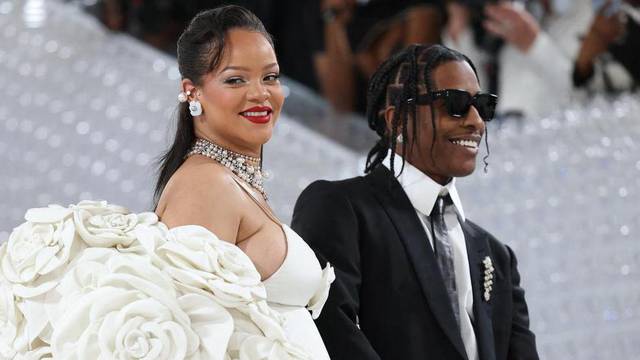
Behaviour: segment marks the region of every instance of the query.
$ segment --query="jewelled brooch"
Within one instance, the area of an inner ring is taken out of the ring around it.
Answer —
[[[493,282],[493,277],[494,269],[491,258],[488,256],[486,256],[483,261],[484,269],[484,299],[486,302],[490,301]]]

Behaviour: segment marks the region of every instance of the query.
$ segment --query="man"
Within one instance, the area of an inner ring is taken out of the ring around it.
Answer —
[[[335,267],[336,277],[327,302],[317,324],[331,357],[335,359],[482,359],[538,359],[534,335],[529,329],[528,312],[513,252],[480,227],[466,219],[455,186],[455,177],[470,175],[474,171],[478,147],[485,130],[485,121],[492,118],[496,103],[495,95],[480,92],[475,68],[466,56],[440,45],[422,46],[414,45],[383,63],[370,81],[367,113],[370,126],[382,137],[370,153],[365,176],[335,182],[319,181],[312,184],[301,194],[294,211],[292,226],[316,251],[318,257],[331,263]]]

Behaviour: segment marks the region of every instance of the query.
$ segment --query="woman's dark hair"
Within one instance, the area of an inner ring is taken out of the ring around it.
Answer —
[[[444,46],[436,45],[412,45],[404,49],[381,64],[370,80],[368,89],[366,114],[369,125],[381,138],[368,153],[365,172],[369,173],[384,160],[390,149],[396,149],[399,128],[404,139],[408,139],[408,124],[411,120],[412,140],[416,138],[417,111],[416,100],[420,93],[435,91],[432,72],[441,64],[453,61],[465,61],[470,65],[477,77],[476,68],[468,57],[463,54]],[[390,129],[387,125],[384,113],[387,106],[394,106],[395,110]],[[403,161],[400,173],[403,169],[409,141],[402,141],[402,155]],[[431,106],[431,120],[433,127],[433,139],[436,139],[435,108]],[[394,174],[394,158],[392,155],[390,165],[390,171]]]
[[[182,79],[189,79],[197,86],[202,85],[203,77],[217,68],[225,52],[225,38],[229,30],[236,29],[243,29],[260,33],[273,45],[273,40],[260,20],[250,11],[240,6],[228,5],[201,12],[194,17],[177,42],[177,58],[179,69]],[[160,196],[170,178],[183,163],[188,152],[195,140],[195,135],[193,118],[188,109],[188,103],[184,102],[178,106],[177,129],[174,141],[169,150],[159,158],[159,174],[154,193],[154,207],[157,206]]]

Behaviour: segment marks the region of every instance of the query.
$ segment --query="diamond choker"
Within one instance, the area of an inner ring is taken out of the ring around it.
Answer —
[[[263,176],[260,165],[260,158],[252,157],[235,152],[221,147],[207,140],[198,138],[187,155],[188,156],[199,154],[210,158],[218,162],[228,168],[236,175],[258,191],[266,201],[267,197],[263,187]]]

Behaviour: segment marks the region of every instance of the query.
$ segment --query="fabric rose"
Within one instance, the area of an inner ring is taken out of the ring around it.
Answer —
[[[265,302],[260,301],[256,304],[249,305],[250,309],[249,314],[242,312],[237,309],[229,309],[234,321],[234,331],[231,337],[228,348],[228,355],[234,360],[274,359],[283,360],[302,360],[311,359],[304,349],[288,341],[280,324],[272,319],[264,316],[265,309],[259,309],[268,306]]]
[[[155,252],[162,263],[161,268],[176,280],[178,287],[183,287],[192,292],[207,291],[213,294],[215,300],[229,310],[234,322],[234,331],[229,346],[229,354],[232,359],[308,359],[306,352],[288,341],[284,328],[284,318],[276,311],[270,308],[266,300],[266,290],[261,281],[261,277],[250,258],[236,246],[217,238],[212,232],[201,226],[188,225],[174,228],[169,231],[170,235],[167,242],[157,248]]]
[[[326,266],[323,270],[322,273],[321,285],[313,296],[310,300],[308,306],[307,304],[307,309],[311,311],[313,319],[317,319],[320,315],[322,309],[328,298],[330,288],[331,284],[335,281],[335,273],[333,267],[332,268],[328,262]]]
[[[31,333],[30,325],[19,309],[18,300],[13,294],[11,285],[4,279],[0,278],[0,360],[10,359],[15,360],[38,360],[44,358],[51,358],[50,349],[45,343],[38,339],[32,341],[26,336]]]
[[[18,354],[13,360],[37,360],[52,359],[51,348],[43,345],[44,346],[38,346],[33,350]]]
[[[239,360],[267,359],[290,360],[311,360],[310,356],[300,349],[289,343],[278,341],[272,341],[266,338],[258,336],[252,336],[245,338],[239,349],[238,354]]]
[[[84,200],[76,204],[71,206],[71,208],[76,209],[80,209],[85,210],[95,215],[111,214],[116,213],[124,214],[128,214],[131,212],[126,208],[118,205],[110,204],[106,201],[102,200],[98,201]]]
[[[142,224],[150,225],[158,222],[157,216],[153,213],[147,213],[135,214],[131,213],[125,208],[109,204],[105,201],[84,201],[72,207],[74,211],[74,218],[78,233],[89,246],[100,247],[128,247],[135,241],[136,237],[133,231],[137,225]]]
[[[247,255],[234,245],[219,239],[204,227],[192,225],[173,228],[169,231],[170,235],[169,240],[156,249],[156,253],[161,261],[163,270],[184,286],[210,291],[218,302],[225,307],[235,307],[252,302],[257,299],[266,299],[266,291],[261,282],[261,276]]]
[[[46,208],[29,209],[25,215],[26,222],[14,229],[7,242],[0,247],[0,266],[3,276],[12,284],[15,294],[24,298],[38,296],[52,289],[57,283],[58,272],[63,271],[65,266],[69,261],[82,247],[76,239],[75,229],[70,210],[56,205],[52,205]]]
[[[88,248],[74,263],[57,289],[60,299],[58,307],[50,309],[50,319],[53,329],[51,340],[53,358],[106,359],[224,359],[227,344],[233,330],[233,322],[228,312],[209,297],[202,294],[182,293],[176,290],[171,279],[151,263],[148,258],[137,254],[123,253],[114,249]]]
[[[0,278],[0,359],[13,359],[20,347],[18,337],[19,328],[22,324],[22,318],[15,304],[15,298],[9,283]]]
[[[246,360],[261,359],[296,360],[302,360],[311,359],[305,350],[287,340],[282,329],[276,330],[279,326],[275,323],[265,326],[261,319],[256,319],[255,312],[257,309],[260,315],[265,310],[258,307],[267,307],[266,302],[259,305],[251,305],[253,314],[247,315],[234,310],[230,311],[234,320],[235,325],[234,332],[229,343],[228,354],[232,359]],[[270,329],[266,332],[262,332],[265,327]]]

